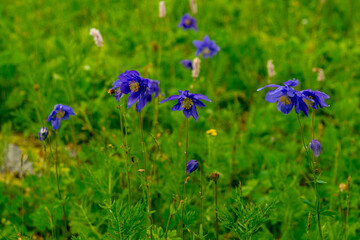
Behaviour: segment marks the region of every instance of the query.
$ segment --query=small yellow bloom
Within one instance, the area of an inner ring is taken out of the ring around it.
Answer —
[[[211,129],[207,131],[206,130],[206,134],[214,136],[217,136],[217,132],[216,129]]]

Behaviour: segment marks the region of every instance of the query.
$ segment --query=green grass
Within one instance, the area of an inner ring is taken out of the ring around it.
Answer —
[[[26,161],[32,163],[34,172],[21,178],[18,170],[14,172],[2,168],[0,178],[0,236],[5,239],[17,239],[17,233],[23,233],[23,239],[63,239],[62,203],[58,201],[54,160],[49,154],[49,147],[45,158],[41,143],[36,136],[42,126],[51,127],[45,120],[55,104],[61,103],[72,107],[77,115],[61,122],[59,137],[60,180],[70,229],[74,239],[117,239],[119,226],[124,228],[124,239],[144,239],[148,223],[143,191],[143,163],[138,117],[134,107],[127,110],[128,138],[131,159],[130,170],[133,208],[129,208],[124,149],[122,145],[117,101],[106,92],[124,70],[136,70],[143,76],[159,80],[164,98],[194,86],[193,92],[207,95],[213,101],[204,108],[198,109],[199,121],[189,120],[189,158],[202,162],[204,175],[203,196],[203,226],[205,239],[215,239],[214,183],[206,177],[213,171],[219,171],[218,190],[218,206],[222,212],[231,212],[230,206],[244,206],[240,216],[259,215],[266,203],[275,205],[264,219],[252,217],[260,230],[251,239],[318,239],[316,220],[313,214],[309,235],[307,230],[309,205],[315,204],[314,190],[307,179],[311,177],[296,114],[292,111],[288,116],[278,112],[275,104],[265,102],[265,90],[257,93],[256,89],[268,84],[266,61],[273,58],[276,74],[272,82],[278,85],[293,77],[300,80],[297,90],[310,88],[328,93],[330,108],[318,110],[315,120],[315,133],[323,148],[319,161],[320,179],[328,183],[318,185],[323,213],[321,220],[324,239],[358,239],[360,235],[359,213],[359,174],[360,126],[359,122],[360,78],[359,2],[334,0],[330,1],[258,0],[250,1],[198,0],[198,32],[182,30],[176,27],[182,15],[190,10],[187,1],[166,1],[167,14],[165,19],[158,18],[158,1],[74,1],[2,1],[0,5],[0,27],[2,36],[0,40],[0,153],[2,165],[6,167],[8,146],[12,142],[20,147]],[[156,167],[157,177],[148,179],[152,198],[153,238],[158,239],[164,235],[170,213],[174,215],[169,224],[168,239],[181,239],[181,214],[179,203],[183,193],[185,146],[185,117],[179,112],[171,112],[171,103],[159,104],[159,135],[155,136],[154,122],[155,110],[153,101],[142,110],[148,169]],[[179,64],[182,59],[194,59],[193,40],[201,39],[207,34],[222,50],[211,59],[202,60],[200,78],[194,83],[190,72]],[[199,234],[200,196],[200,172],[194,172],[188,182],[185,221],[189,230],[185,232],[188,239]],[[346,205],[347,192],[339,193],[338,184],[345,183],[351,175],[350,210],[345,233],[343,224]],[[311,140],[311,119],[300,113],[306,144]],[[104,39],[104,48],[98,49],[89,33],[92,27],[99,29]],[[236,239],[236,233],[220,222],[218,239]],[[324,68],[326,80],[322,83],[317,82],[313,67]],[[93,79],[96,87],[93,111],[93,125],[91,126],[91,102]],[[216,129],[218,134],[215,138],[206,134],[208,129]],[[238,183],[242,181],[242,197],[239,201]],[[154,151],[158,147],[158,157],[154,166]],[[94,71],[99,49],[99,59],[96,75]],[[111,173],[111,185],[109,191],[109,173]],[[54,142],[54,131],[50,138]]]

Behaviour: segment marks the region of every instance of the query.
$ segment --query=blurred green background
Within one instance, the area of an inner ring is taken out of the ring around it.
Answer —
[[[42,126],[51,127],[45,120],[55,104],[70,105],[77,115],[62,123],[59,132],[59,150],[62,193],[67,196],[66,207],[71,233],[79,239],[106,239],[109,225],[103,205],[108,199],[127,202],[126,175],[116,100],[106,92],[124,70],[137,70],[142,76],[159,80],[164,98],[176,94],[178,90],[190,89],[191,92],[204,94],[214,101],[198,111],[200,120],[190,119],[189,138],[189,159],[196,159],[203,163],[204,179],[204,227],[205,239],[215,239],[213,182],[205,178],[213,171],[219,171],[219,208],[224,208],[233,202],[232,197],[240,181],[246,201],[260,204],[276,201],[276,206],[254,239],[308,239],[306,232],[309,209],[303,200],[315,201],[313,190],[305,179],[310,175],[295,111],[286,116],[276,110],[276,105],[265,102],[265,90],[257,93],[256,89],[268,83],[266,63],[272,58],[276,73],[271,83],[279,84],[293,78],[300,80],[297,90],[309,88],[327,93],[329,108],[319,110],[315,119],[316,137],[322,143],[323,151],[319,158],[321,177],[328,184],[320,184],[320,194],[323,208],[333,212],[332,217],[322,216],[324,239],[345,239],[342,223],[342,214],[346,206],[346,192],[339,193],[338,184],[343,183],[351,176],[350,208],[347,231],[349,239],[360,239],[359,185],[359,120],[360,78],[359,1],[329,0],[272,0],[235,1],[223,0],[198,0],[198,14],[191,14],[188,1],[166,1],[166,18],[159,18],[159,1],[107,1],[72,0],[64,1],[1,1],[0,6],[0,93],[0,149],[2,165],[0,179],[0,236],[4,239],[16,239],[18,233],[23,233],[23,239],[61,239],[62,210],[57,199],[56,180],[53,159],[45,159],[41,143],[36,136]],[[183,113],[171,111],[171,103],[159,105],[159,131],[156,137],[154,131],[155,105],[152,101],[142,112],[144,119],[144,133],[150,168],[156,169],[158,176],[150,179],[154,228],[158,231],[165,230],[173,197],[182,195],[185,134]],[[138,116],[134,107],[127,110],[128,133],[132,160],[131,174],[133,203],[142,199],[142,173],[136,170],[143,168]],[[192,40],[201,40],[207,34],[222,50],[211,59],[202,60],[200,78],[193,83],[190,71],[180,65],[179,61],[196,57]],[[200,174],[195,172],[188,183],[187,223],[191,232],[198,232]],[[199,31],[184,31],[176,26],[186,12],[196,17]],[[98,49],[89,33],[91,28],[99,29],[104,40],[104,47]],[[300,113],[306,141],[310,142],[311,119]],[[220,224],[220,239],[236,239],[236,235]],[[169,229],[180,233],[180,219],[177,214],[170,222]],[[325,82],[318,82],[314,67],[324,68]],[[91,121],[92,81],[96,83],[92,126]],[[317,239],[316,226],[313,218],[309,239]],[[20,158],[25,159],[25,177],[20,174]],[[208,129],[217,129],[217,137],[205,134]],[[112,187],[108,190],[108,172],[112,173]],[[155,164],[155,137],[159,145]]]

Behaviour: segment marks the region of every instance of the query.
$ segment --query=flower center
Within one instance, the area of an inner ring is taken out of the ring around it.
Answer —
[[[282,104],[287,105],[291,104],[291,99],[288,97],[290,96],[284,95],[280,97],[279,96],[279,100]]]
[[[116,90],[116,94],[119,95],[121,94],[120,88],[119,88]]]
[[[309,100],[305,98],[303,100],[309,108],[312,107],[313,104],[314,103]],[[311,96],[308,96],[306,97],[310,99],[313,100],[313,97]]]
[[[185,25],[188,26],[192,25],[191,24],[191,20],[190,19],[186,19],[185,21]]]
[[[56,116],[61,119],[62,118],[63,118],[65,114],[65,110],[64,112],[61,108],[57,113]]]
[[[182,102],[182,107],[183,107],[188,110],[189,109],[192,107],[193,103],[193,101],[189,98],[185,98]]]
[[[137,92],[139,90],[140,86],[138,82],[133,81],[129,83],[130,90],[133,92]]]
[[[210,54],[211,51],[210,50],[208,47],[205,47],[202,51],[203,54]]]

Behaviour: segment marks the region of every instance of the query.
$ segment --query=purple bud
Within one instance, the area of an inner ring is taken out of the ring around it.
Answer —
[[[310,145],[309,143],[310,148],[313,152],[316,157],[319,157],[321,150],[321,145],[319,141],[315,139],[313,139],[310,143]]]
[[[197,170],[198,166],[198,162],[195,160],[190,160],[187,164],[186,168],[187,174],[190,174],[196,170]]]
[[[49,133],[47,128],[46,127],[42,127],[39,132],[38,135],[40,141],[43,141],[47,138],[48,134]]]

